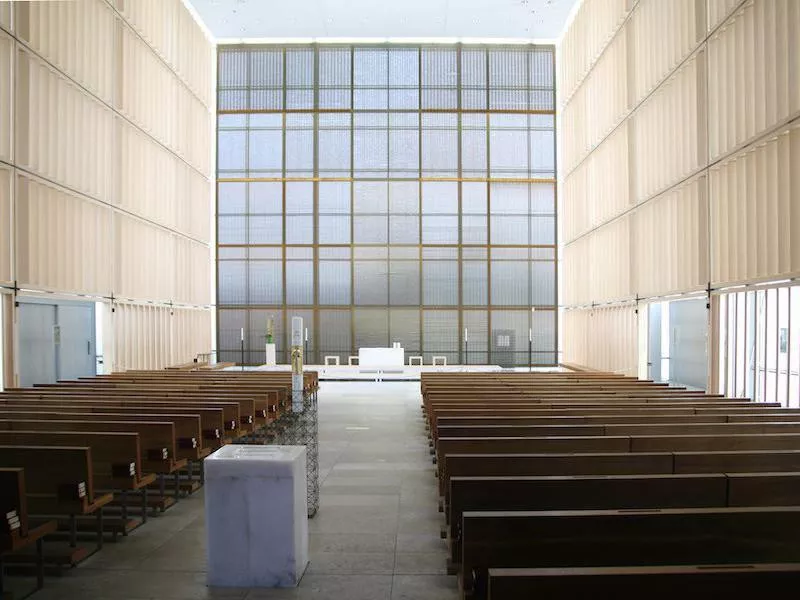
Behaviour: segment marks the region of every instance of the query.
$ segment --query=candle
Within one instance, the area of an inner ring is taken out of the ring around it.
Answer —
[[[468,342],[468,330],[469,329],[465,328],[464,333],[464,341],[467,342]]]
[[[532,342],[532,330],[533,329],[529,328],[529,342]]]
[[[240,337],[241,335],[240,339],[243,343],[244,340],[244,330],[245,329],[241,328]]]
[[[308,339],[308,330],[309,329],[305,328],[305,340],[307,343]]]

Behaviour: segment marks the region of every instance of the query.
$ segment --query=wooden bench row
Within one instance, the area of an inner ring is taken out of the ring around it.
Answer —
[[[65,562],[76,563],[90,552],[77,546],[77,533],[82,519],[94,520],[91,530],[97,533],[97,548],[102,546],[104,531],[127,533],[131,527],[147,519],[148,510],[157,506],[164,509],[182,493],[202,483],[202,460],[221,445],[266,426],[291,409],[291,374],[208,371],[187,373],[161,371],[114,375],[6,391],[0,395],[0,467],[25,470],[27,484],[21,493],[32,516],[31,524],[41,522],[44,515],[54,515],[57,524],[67,524],[70,552]],[[315,393],[318,385],[315,372],[305,378],[306,393]],[[175,495],[167,498],[165,484],[167,476],[175,480]],[[110,520],[103,510],[115,506],[120,518]],[[135,523],[129,520],[131,510],[141,510],[141,520]],[[200,482],[194,482],[194,466],[199,466]],[[128,502],[137,495],[142,499],[139,507]]]
[[[592,374],[465,374],[439,374],[423,375],[423,412],[429,425],[447,525],[443,532],[450,545],[449,569],[459,572],[462,591],[476,598],[514,599],[536,597],[630,598],[655,595],[649,586],[668,581],[661,590],[684,591],[697,584],[700,589],[734,589],[738,580],[742,590],[799,577],[800,545],[787,530],[774,534],[782,518],[792,523],[800,514],[800,412],[669,388],[614,375]],[[687,597],[700,597],[694,590]]]

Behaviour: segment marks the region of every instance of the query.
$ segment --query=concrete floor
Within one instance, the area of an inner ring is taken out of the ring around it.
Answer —
[[[36,600],[141,600],[148,599],[193,600],[210,598],[238,600],[326,598],[348,600],[448,600],[458,598],[456,577],[445,576],[446,548],[438,533],[443,521],[437,510],[437,492],[420,405],[419,382],[322,382],[319,398],[321,496],[319,513],[309,522],[311,562],[298,588],[287,590],[257,589],[212,589],[205,587],[205,534],[202,489],[116,544],[108,543],[103,550],[60,578],[47,578],[44,590],[32,597]]]

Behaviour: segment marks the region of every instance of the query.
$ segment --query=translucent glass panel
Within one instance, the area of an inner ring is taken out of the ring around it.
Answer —
[[[281,309],[287,320],[293,311],[316,311],[314,359],[321,363],[326,353],[344,360],[361,346],[401,342],[410,353],[445,356],[450,364],[468,359],[461,337],[465,323],[474,323],[475,344],[469,357],[473,364],[496,361],[491,350],[490,307],[527,314],[532,306],[555,306],[555,155],[552,48],[531,46],[300,46],[220,49],[218,222],[220,306]],[[527,321],[513,335],[527,340]],[[498,360],[516,360],[500,352]]]

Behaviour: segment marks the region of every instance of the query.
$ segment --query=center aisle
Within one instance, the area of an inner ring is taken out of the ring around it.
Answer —
[[[372,382],[322,382],[319,394],[320,465],[320,510],[309,522],[311,563],[298,589],[208,589],[205,584],[206,559],[203,490],[179,501],[175,506],[116,543],[107,543],[103,550],[60,578],[49,578],[47,586],[33,597],[39,600],[84,600],[91,597],[106,600],[266,600],[271,598],[361,600],[455,600],[458,596],[456,578],[445,576],[446,547],[439,535],[443,520],[437,509],[437,491],[422,412],[419,382],[376,383]]]
[[[345,597],[353,600],[368,599],[450,600],[458,597],[456,577],[445,576],[446,548],[439,535],[443,520],[437,509],[437,490],[424,422],[420,409],[421,401],[419,382],[322,382],[319,394],[320,460],[320,511],[310,522],[311,564],[295,596],[305,598],[307,592],[316,592],[313,597]]]

